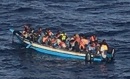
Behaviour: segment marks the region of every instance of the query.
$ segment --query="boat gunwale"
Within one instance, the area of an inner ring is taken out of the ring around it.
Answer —
[[[45,46],[35,43],[31,43],[28,41],[24,40],[24,41],[26,44],[30,44],[35,47],[40,48],[44,50],[47,50],[60,53],[72,55],[78,56],[82,56],[85,57],[85,54],[83,53],[76,52],[70,51],[59,49],[57,49]]]

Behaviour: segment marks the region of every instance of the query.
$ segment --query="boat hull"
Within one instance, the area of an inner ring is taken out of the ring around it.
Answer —
[[[58,49],[45,46],[44,46],[40,44],[31,42],[28,40],[27,39],[23,40],[23,38],[19,35],[21,34],[16,32],[18,31],[15,31],[12,29],[9,30],[19,39],[21,43],[26,45],[26,48],[30,48],[42,53],[52,55],[61,57],[65,58],[69,58],[78,59],[85,60],[91,62],[92,61],[96,61],[100,62],[104,60],[101,56],[99,57],[94,56],[89,53],[86,52],[86,54],[83,53],[70,51]],[[108,55],[111,56],[111,55],[112,54]],[[111,58],[113,57],[108,57]],[[17,33],[14,33],[15,32]]]
[[[31,48],[42,53],[52,55],[61,57],[66,58],[78,59],[82,59],[85,60],[85,56],[80,56],[69,54],[68,54],[57,52],[52,51],[40,48],[34,47],[32,46]]]

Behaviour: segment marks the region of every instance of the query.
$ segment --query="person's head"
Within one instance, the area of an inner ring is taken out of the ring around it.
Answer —
[[[33,33],[35,31],[34,28],[31,28],[31,32]]]
[[[30,28],[31,26],[31,24],[25,24],[24,27],[26,28]]]
[[[39,30],[42,31],[42,27],[39,27]]]
[[[46,28],[45,31],[48,31],[49,29],[50,28]]]
[[[80,36],[81,39],[83,39],[83,36]]]
[[[76,34],[75,37],[79,37],[79,34]]]
[[[62,34],[66,35],[66,34],[63,30]]]
[[[60,33],[60,30],[57,30],[57,33]]]
[[[104,38],[102,42],[105,43],[106,41]]]

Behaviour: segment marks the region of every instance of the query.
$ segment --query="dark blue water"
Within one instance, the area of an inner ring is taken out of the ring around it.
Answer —
[[[0,5],[0,79],[130,79],[130,0],[1,0]],[[114,63],[99,63],[85,64],[85,62],[81,60],[67,59],[41,54],[33,50],[27,49],[18,44],[17,39],[13,40],[17,43],[12,43],[12,34],[7,30],[10,28],[18,29],[18,30],[22,29],[22,25],[26,23],[31,23],[33,28],[44,27],[42,28],[48,27],[55,31],[58,29],[66,32],[70,35],[77,33],[86,33],[91,34],[93,33],[97,35],[99,39],[106,39],[109,44],[116,49],[116,55]]]

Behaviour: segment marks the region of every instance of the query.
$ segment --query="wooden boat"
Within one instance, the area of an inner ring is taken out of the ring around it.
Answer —
[[[52,48],[53,47],[44,46],[41,44],[40,44],[33,42],[28,41],[30,40],[24,39],[23,41],[23,38],[20,34],[20,32],[13,29],[9,29],[18,39],[21,43],[21,44],[25,44],[26,46],[26,48],[30,48],[42,53],[52,55],[61,57],[65,58],[69,58],[78,59],[89,61],[99,61],[100,62],[104,60],[101,56],[97,56],[99,57],[93,55],[92,53],[85,53],[87,54],[83,53],[77,52],[67,50]],[[111,61],[114,57],[114,52],[115,54],[114,50],[114,48],[110,54],[107,55],[109,55],[109,59],[111,59]]]

